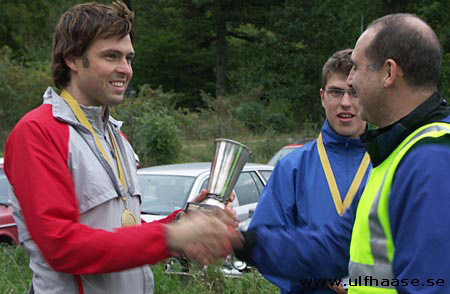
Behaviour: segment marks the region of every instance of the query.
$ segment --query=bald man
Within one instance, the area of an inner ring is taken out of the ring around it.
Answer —
[[[450,186],[448,182],[450,171],[450,113],[447,101],[440,96],[437,90],[442,56],[441,46],[433,30],[421,18],[408,14],[393,14],[375,20],[359,38],[352,54],[353,67],[347,79],[347,84],[355,89],[361,104],[359,115],[379,128],[366,131],[361,138],[371,157],[373,168],[365,189],[358,205],[352,205],[338,221],[331,223],[319,232],[306,229],[286,229],[261,225],[243,234],[246,246],[236,251],[236,255],[254,265],[265,274],[299,280],[302,285],[333,284],[338,282],[325,279],[350,275],[349,293],[450,293],[449,265],[450,261]]]

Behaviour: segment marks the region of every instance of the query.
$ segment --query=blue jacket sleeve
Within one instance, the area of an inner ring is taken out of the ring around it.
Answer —
[[[283,164],[278,164],[269,179],[268,183],[263,191],[248,229],[250,230],[257,228],[255,227],[264,226],[268,228],[277,227],[285,229],[289,227],[295,226],[295,204],[294,183],[293,179],[294,175],[283,173],[282,168]],[[264,277],[284,291],[291,291],[295,288],[298,281],[293,281],[280,276],[273,276],[269,274],[262,273]],[[277,251],[280,250],[280,246],[278,245]]]
[[[409,152],[403,159],[397,169],[391,189],[389,212],[391,227],[395,249],[393,261],[393,269],[395,277],[400,280],[407,279],[407,286],[402,282],[398,288],[398,293],[450,293],[450,273],[449,269],[450,259],[450,187],[449,183],[450,169],[450,141],[446,144],[428,144],[417,147]],[[412,283],[412,279],[417,279],[415,287]]]
[[[267,184],[263,191],[248,228],[251,229],[261,225],[280,227],[286,228],[295,224],[294,208],[295,204],[294,183],[293,179],[295,176],[282,171],[282,165],[278,164],[271,175]]]
[[[301,279],[332,279],[344,277],[348,274],[349,250],[351,235],[358,201],[354,201],[351,206],[343,216],[336,221],[331,222],[319,230],[310,230],[306,228],[289,228],[287,229],[264,226],[259,226],[253,229],[256,237],[256,242],[251,253],[250,263],[258,268],[261,273],[298,281],[302,284]]]

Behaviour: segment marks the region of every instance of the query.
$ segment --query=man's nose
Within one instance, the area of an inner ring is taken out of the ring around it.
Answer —
[[[349,74],[347,78],[346,82],[349,87],[352,87],[353,73],[353,69],[352,69]]]
[[[346,107],[350,107],[352,104],[352,98],[348,92],[346,91],[341,98],[340,101],[341,106]]]
[[[117,72],[125,75],[130,76],[132,75],[132,68],[131,64],[127,59],[123,59],[117,67],[116,70]]]

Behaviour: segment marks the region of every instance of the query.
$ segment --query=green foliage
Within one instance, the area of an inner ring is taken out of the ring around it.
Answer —
[[[247,130],[243,124],[233,116],[233,109],[236,107],[237,103],[233,97],[227,96],[220,96],[216,98],[202,91],[201,95],[206,107],[205,109],[201,109],[198,116],[197,127],[196,129],[184,134],[186,136],[197,139],[202,139],[224,137],[232,137],[246,132]]]
[[[260,131],[265,124],[266,119],[263,115],[264,106],[256,101],[249,101],[243,103],[236,107],[235,112],[237,119],[243,122],[248,129],[253,132]]]
[[[53,83],[50,75],[48,62],[40,62],[28,63],[24,65],[17,62],[12,59],[12,50],[6,46],[0,49],[0,115],[1,119],[0,124],[0,147],[2,147],[9,132],[18,121],[24,114],[42,103],[42,95],[47,87]]]
[[[82,0],[60,0],[56,1],[48,0],[0,0],[0,8],[0,47],[7,46],[13,50],[12,59],[22,62],[50,60],[50,53],[54,28],[61,14],[69,7],[78,3],[87,2]]]
[[[154,111],[153,113],[145,112],[142,117],[140,117],[139,122],[142,126],[137,133],[138,138],[136,146],[136,150],[142,157],[142,162],[148,165],[156,165],[173,163],[177,161],[181,148],[178,130],[176,126],[174,118],[164,108],[159,111]]]
[[[273,155],[282,147],[292,142],[287,141],[281,137],[277,136],[276,132],[272,129],[268,129],[263,136],[263,140],[254,145],[253,149],[253,154],[252,156],[257,158],[252,158],[255,162],[259,162],[264,163],[268,162]],[[252,146],[253,144],[248,147]]]
[[[140,88],[137,98],[131,98],[124,103],[113,110],[113,114],[119,119],[125,121],[123,130],[130,140],[142,163],[147,166],[172,163],[178,160],[181,149],[178,129],[174,117],[171,113],[171,103],[176,95],[170,91],[166,93],[160,88],[155,90],[145,85]]]
[[[152,266],[155,278],[155,293],[181,293],[186,294],[190,293],[209,294],[228,294],[243,293],[247,294],[274,293],[279,293],[279,289],[266,280],[254,269],[250,272],[238,277],[225,276],[221,270],[223,262],[219,262],[215,264],[204,268],[194,264],[190,268],[190,275],[173,274],[169,274],[165,272],[160,264]]]
[[[435,31],[437,36],[440,41],[443,51],[443,58],[439,88],[442,95],[448,99],[450,96],[450,27],[448,24],[448,20],[450,16],[450,3],[447,1],[417,0],[411,4],[411,9],[417,13],[417,15],[425,19]]]
[[[279,112],[270,112],[270,110],[267,114],[267,123],[269,127],[278,133],[284,133],[288,132],[292,129],[291,124],[291,123],[285,113]]]
[[[248,132],[256,136],[272,130],[279,135],[283,133],[313,133],[322,124],[324,117],[319,95],[322,65],[333,52],[353,46],[360,33],[374,19],[391,12],[403,12],[414,13],[423,18],[432,26],[442,44],[443,60],[439,89],[442,95],[448,98],[450,94],[450,27],[448,23],[450,12],[448,1],[423,0],[389,1],[350,0],[345,2],[333,0],[315,1],[283,0],[253,1],[173,0],[131,0],[135,14],[134,43],[136,58],[133,65],[134,75],[130,89],[132,94],[148,84],[145,97],[154,97],[147,102],[139,99],[120,110],[127,134],[134,144],[143,139],[139,136],[151,138],[145,126],[152,122],[157,126],[175,124],[179,130],[178,138],[204,140],[219,137],[245,137]],[[52,36],[57,21],[64,10],[84,0],[21,0],[1,0],[0,19],[0,48],[11,48],[0,50],[0,148],[8,132],[24,113],[40,103],[42,93],[51,82],[50,75],[50,63]],[[227,82],[230,92],[224,97],[213,97],[216,90],[218,19],[226,22]],[[167,157],[182,159],[173,155]],[[173,133],[175,129],[166,131]],[[160,144],[176,144],[165,142]]]
[[[252,28],[259,40],[241,49],[241,66],[229,74],[236,92],[247,92],[257,88],[261,89],[261,96],[274,106],[280,101],[289,101],[291,108],[286,108],[282,111],[291,122],[296,121],[302,122],[308,120],[321,121],[323,112],[320,102],[319,93],[322,65],[333,52],[348,47],[352,47],[359,32],[359,15],[354,16],[354,12],[347,7],[352,3],[329,1],[285,1],[285,6],[275,7],[270,11],[269,21],[262,27],[256,30]]]
[[[133,1],[133,6],[136,12],[135,33],[135,48],[137,53],[134,65],[135,75],[134,84],[148,84],[155,88],[161,86],[167,89],[171,89],[184,95],[179,95],[176,106],[194,108],[203,107],[201,98],[198,94],[200,89],[209,92],[214,92],[214,71],[215,55],[214,48],[210,46],[211,38],[209,29],[210,25],[207,18],[197,18],[198,11],[187,3],[181,6],[181,1]]]
[[[31,280],[32,274],[28,264],[29,259],[22,247],[18,247],[4,244],[5,243],[0,243],[0,293],[27,293]]]

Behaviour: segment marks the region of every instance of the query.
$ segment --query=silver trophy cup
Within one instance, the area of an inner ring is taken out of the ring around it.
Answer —
[[[248,147],[238,142],[227,139],[215,139],[215,155],[211,165],[209,182],[208,183],[208,196],[200,203],[188,203],[186,210],[187,211],[194,209],[208,209],[208,207],[218,207],[224,209],[242,170],[244,166],[251,156],[252,153]]]

